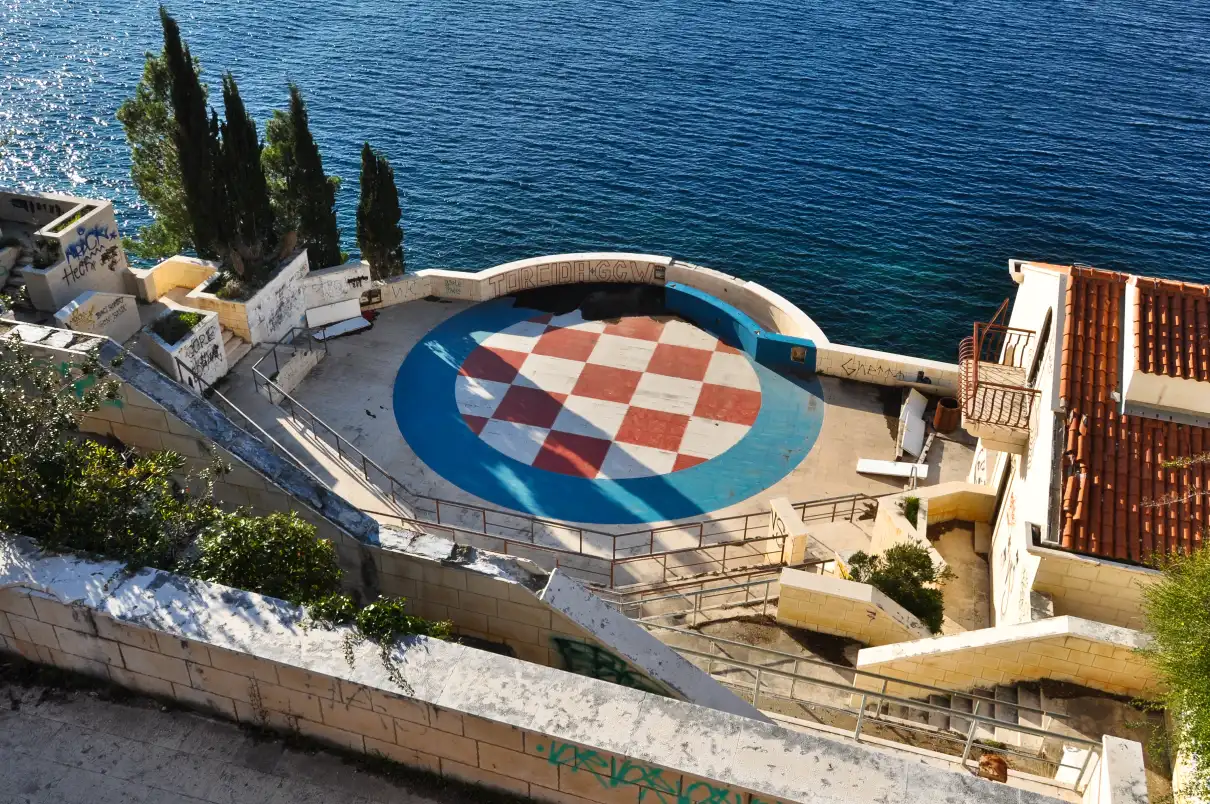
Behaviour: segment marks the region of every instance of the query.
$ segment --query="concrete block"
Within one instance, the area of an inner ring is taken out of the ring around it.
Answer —
[[[395,743],[403,747],[436,755],[444,760],[452,760],[469,765],[477,764],[477,744],[474,740],[408,721],[395,719]]]
[[[324,724],[385,742],[395,743],[394,721],[392,717],[334,700],[321,700],[320,707]]]
[[[83,608],[64,604],[34,593],[30,598],[39,620],[52,625],[93,635],[97,634],[91,610]]]
[[[429,725],[428,709],[423,705],[413,700],[393,695],[376,689],[371,691],[371,707],[373,711],[385,714],[397,719],[425,726]]]
[[[255,682],[248,677],[188,661],[186,665],[189,673],[189,686],[199,690],[234,700],[250,703],[256,702]]]
[[[278,683],[277,667],[274,663],[244,654],[211,647],[209,651],[211,664],[214,668],[247,678],[274,684]]]
[[[131,405],[122,410],[125,424],[133,427],[165,433],[169,432],[166,416],[163,410],[155,410]]]
[[[187,661],[204,665],[211,665],[209,650],[206,647],[193,641],[175,638],[166,634],[159,634],[157,638],[158,652],[164,655],[182,659]]]
[[[13,638],[18,641],[58,650],[59,646],[54,626],[36,619],[32,619],[9,613],[8,618],[13,634]]]
[[[55,632],[58,639],[59,649],[65,653],[110,665],[122,666],[123,662],[118,643],[76,631],[55,626]]]
[[[98,615],[93,618],[98,637],[130,645],[154,652],[158,651],[157,632],[119,622],[105,616]]]
[[[498,615],[498,600],[495,598],[477,594],[467,591],[459,591],[459,607],[466,610],[494,617]]]
[[[234,701],[225,697],[184,685],[172,684],[174,698],[185,705],[213,713],[233,720],[237,718]]]
[[[463,716],[463,727],[464,735],[481,743],[486,743],[519,752],[524,752],[524,733],[518,728],[472,716]]]
[[[163,449],[162,441],[158,432],[141,428],[132,427],[128,425],[113,423],[112,432],[124,445],[146,451],[158,451]]]
[[[284,687],[313,695],[317,697],[329,700],[334,700],[338,697],[335,680],[331,677],[280,664],[277,667],[278,683]]]
[[[479,742],[479,768],[527,782],[535,783],[548,788],[558,787],[558,767],[543,759],[484,742]]]
[[[43,660],[49,659],[49,663],[66,670],[108,680],[110,665],[104,662],[92,660],[84,657],[45,647],[39,647],[39,653],[46,652],[47,656]]]
[[[559,790],[601,804],[637,804],[642,788],[632,785],[612,787],[608,777],[595,774],[587,769],[580,769],[559,764]]]
[[[284,714],[294,715],[317,724],[322,723],[322,717],[320,709],[320,699],[315,695],[272,684],[258,683],[256,686],[260,696],[261,705],[267,709],[280,712]]]
[[[504,600],[510,599],[509,587],[518,585],[512,582],[488,576],[468,573],[466,577],[466,587],[468,591],[477,594]]]
[[[297,721],[298,732],[304,735],[336,747],[361,752],[365,752],[365,745],[362,735],[346,731],[300,717]]]
[[[503,619],[508,619],[524,624],[546,629],[552,626],[551,611],[545,607],[521,605],[513,602],[501,601],[498,604],[498,616]]]
[[[489,633],[494,636],[515,640],[526,643],[537,645],[538,632],[535,627],[514,622],[510,620],[503,620],[498,617],[489,617]]]
[[[441,772],[443,776],[457,779],[477,785],[525,796],[529,795],[529,787],[528,783],[473,766],[442,758],[441,763]]]
[[[417,768],[435,773],[440,773],[440,759],[430,754],[402,747],[394,743],[383,742],[366,736],[364,740],[366,753],[372,755],[378,755],[407,766]]]
[[[121,687],[155,697],[170,699],[175,698],[173,686],[171,682],[138,673],[132,672],[116,666],[111,666],[109,672],[111,681]]]
[[[428,720],[433,728],[453,734],[462,735],[464,730],[463,717],[460,713],[436,706],[428,706]]]

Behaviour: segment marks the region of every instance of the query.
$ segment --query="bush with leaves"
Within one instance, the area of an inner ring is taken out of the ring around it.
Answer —
[[[360,609],[340,589],[342,574],[332,542],[318,538],[315,528],[292,512],[259,517],[245,511],[225,512],[214,504],[211,472],[183,476],[185,459],[171,451],[139,455],[79,437],[77,416],[96,411],[105,400],[118,398],[118,390],[94,356],[77,365],[52,366],[18,341],[0,341],[0,534],[30,536],[51,552],[85,553],[122,561],[134,568],[152,567],[254,592],[310,608],[315,621],[354,625],[356,639],[370,638],[383,644],[385,662],[387,642],[404,633],[448,637],[449,627],[407,614],[402,599],[380,600]]]
[[[1162,683],[1157,687],[1163,704],[1171,715],[1175,726],[1171,735],[1180,751],[1196,760],[1196,766],[1187,782],[1188,789],[1175,792],[1190,799],[1210,799],[1210,548],[1203,547],[1187,555],[1174,555],[1156,562],[1163,573],[1160,580],[1143,588],[1143,610],[1145,617],[1145,630],[1152,638],[1151,645],[1142,652],[1155,668]]]
[[[953,576],[949,568],[937,569],[927,549],[917,544],[903,543],[892,546],[880,555],[872,555],[859,551],[851,556],[848,563],[849,576],[854,580],[872,585],[919,619],[934,633],[939,633],[943,622],[944,603],[942,591],[935,586]]]

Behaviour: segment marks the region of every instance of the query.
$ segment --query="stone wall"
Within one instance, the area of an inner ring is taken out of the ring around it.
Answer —
[[[867,349],[828,343],[817,345],[816,372],[823,374],[873,384],[916,388],[925,393],[958,396],[960,381],[959,365]]]
[[[150,268],[132,268],[138,296],[144,302],[154,302],[174,288],[195,289],[219,271],[219,263],[178,255],[167,259]]]
[[[1158,680],[1151,666],[1136,651],[1148,643],[1144,633],[1074,617],[1064,616],[916,641],[863,649],[858,655],[858,668],[923,684],[962,690],[1046,679],[1072,682],[1115,694],[1151,696]],[[900,692],[908,694],[913,688],[905,687]]]
[[[1155,570],[1056,550],[1030,546],[1028,551],[1039,560],[1031,589],[1052,597],[1055,615],[1072,615],[1134,629],[1143,628],[1145,621],[1142,611],[1143,588],[1161,578],[1161,573]]]
[[[186,304],[218,313],[222,325],[253,345],[280,340],[295,326],[301,322],[306,308],[304,281],[309,271],[306,249],[299,251],[277,269],[273,277],[247,301],[234,301],[221,299],[199,286],[186,295]]]
[[[831,801],[943,800],[997,804],[1045,804],[1055,799],[924,764],[916,757],[804,733],[453,644],[417,637],[395,643],[384,660],[376,644],[355,644],[346,660],[346,631],[303,627],[302,612],[279,601],[150,570],[124,576],[119,565],[15,552],[9,543],[0,554],[0,649],[39,662],[93,675],[124,687],[253,725],[294,733],[466,781],[557,804],[664,801],[763,804],[820,801],[821,786]]]
[[[853,639],[872,646],[929,638],[930,632],[918,619],[877,589],[867,584],[786,568],[780,574],[780,594],[776,617],[780,624]]]

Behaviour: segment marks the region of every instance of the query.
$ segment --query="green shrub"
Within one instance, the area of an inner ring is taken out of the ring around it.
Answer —
[[[916,528],[920,506],[920,498],[913,496],[903,497],[899,502],[900,511],[911,524]]]
[[[202,533],[198,541],[198,557],[186,568],[189,574],[202,580],[223,584],[304,605],[323,599],[339,591],[341,576],[334,547],[330,541],[317,538],[315,528],[293,513],[274,513],[264,517],[251,516],[244,512],[220,514],[211,526]]]
[[[204,318],[203,313],[173,310],[158,318],[152,324],[152,330],[169,345],[177,343],[196,327]]]
[[[1181,752],[1198,759],[1198,765],[1189,782],[1189,789],[1175,792],[1190,799],[1210,799],[1210,548],[1203,547],[1186,556],[1173,556],[1158,562],[1163,574],[1158,582],[1143,588],[1143,609],[1146,620],[1145,630],[1152,638],[1151,646],[1143,652],[1155,668],[1162,682],[1157,688],[1163,704],[1172,716],[1175,724],[1172,736]]]
[[[853,580],[872,585],[914,615],[934,633],[939,633],[943,622],[944,602],[941,590],[929,585],[943,582],[953,576],[949,569],[940,570],[933,564],[929,551],[920,545],[904,543],[893,546],[880,555],[872,556],[862,551],[852,554],[848,564],[849,575]]]

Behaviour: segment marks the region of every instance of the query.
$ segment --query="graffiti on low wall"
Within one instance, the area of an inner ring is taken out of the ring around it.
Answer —
[[[608,651],[596,645],[561,637],[552,637],[551,641],[559,652],[562,658],[564,667],[567,671],[631,688],[672,698],[666,689],[631,667],[627,662]]]
[[[628,282],[648,284],[660,284],[664,283],[665,267],[653,263],[631,260],[584,260],[557,262],[526,266],[488,278],[490,297],[536,288],[562,284],[601,282]]]
[[[76,228],[78,240],[67,245],[63,249],[67,264],[64,269],[62,280],[66,285],[72,285],[93,271],[101,267],[113,272],[125,267],[119,243],[119,234],[117,228],[102,224]]]
[[[535,751],[546,756],[548,764],[566,768],[573,773],[583,772],[592,775],[604,790],[629,786],[638,787],[638,801],[654,804],[782,804],[776,800],[764,799],[755,794],[737,791],[721,783],[702,780],[687,781],[680,774],[653,766],[552,739],[549,743],[535,745]]]

